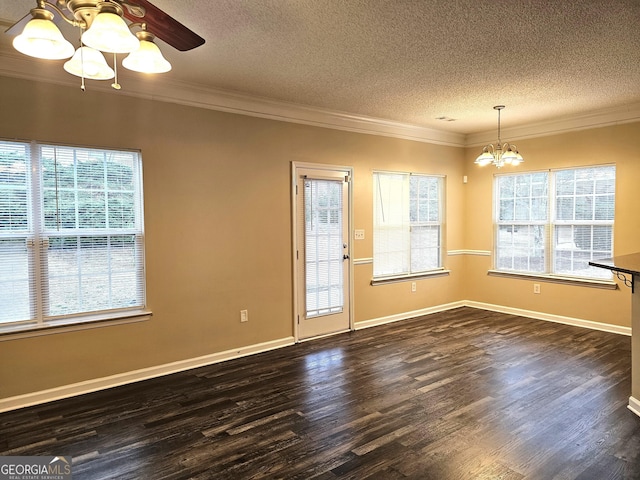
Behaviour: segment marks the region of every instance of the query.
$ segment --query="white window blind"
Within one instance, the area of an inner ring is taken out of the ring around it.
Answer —
[[[574,275],[597,278],[611,278],[611,272],[607,270],[588,266],[588,261],[595,259],[613,257],[613,230],[615,203],[615,166],[609,166],[555,171],[555,216],[553,245],[554,273],[566,275]]]
[[[495,182],[496,238],[495,266],[497,270],[597,279],[611,279],[611,272],[587,265],[590,260],[613,256],[613,232],[615,197],[615,166],[590,167],[521,174],[498,175]]]
[[[500,270],[510,270],[526,272],[544,273],[546,269],[546,253],[548,214],[548,172],[537,172],[539,173],[496,176],[497,195],[496,268]]]
[[[98,315],[143,308],[145,301],[144,255],[141,162],[138,152],[94,149],[0,141],[0,325],[43,325],[63,319],[82,321]]]
[[[30,286],[34,278],[34,271],[33,259],[29,259],[28,244],[32,237],[30,221],[31,201],[30,148],[29,144],[21,144],[0,142],[0,322],[30,320],[35,300],[30,297]]]
[[[400,173],[374,172],[374,253],[373,258],[374,278],[411,275],[441,268],[442,201],[443,177]]]

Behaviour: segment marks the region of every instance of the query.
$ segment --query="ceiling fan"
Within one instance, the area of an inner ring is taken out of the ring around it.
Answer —
[[[164,58],[153,41],[156,36],[179,51],[188,51],[206,43],[203,38],[163,11],[146,0],[36,0],[37,6],[28,14],[8,29],[7,34],[16,35],[12,44],[20,52],[37,58],[52,59],[63,59],[73,57],[64,64],[65,71],[81,77],[83,91],[85,78],[100,80],[116,78],[112,86],[119,89],[117,78],[116,53],[130,54],[122,62],[123,66],[131,70],[146,73],[161,73],[171,70],[171,65]],[[64,38],[58,27],[62,23],[67,23],[82,30],[80,48],[76,48]],[[102,52],[114,54],[114,70],[108,66]]]

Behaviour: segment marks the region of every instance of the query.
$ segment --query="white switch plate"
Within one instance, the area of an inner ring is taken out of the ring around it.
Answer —
[[[248,322],[248,310],[241,310],[240,313],[240,321],[243,322]]]
[[[354,232],[354,239],[357,240],[361,240],[365,239],[365,233],[364,229],[355,229]]]

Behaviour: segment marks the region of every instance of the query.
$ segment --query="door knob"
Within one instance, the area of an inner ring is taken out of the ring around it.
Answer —
[[[343,260],[349,259],[349,255],[345,254],[344,256],[343,254]]]

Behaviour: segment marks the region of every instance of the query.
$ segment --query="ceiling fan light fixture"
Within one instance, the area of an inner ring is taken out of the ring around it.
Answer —
[[[107,11],[101,11],[93,20],[90,27],[82,34],[82,42],[86,45],[102,52],[115,53],[130,53],[136,50],[139,46],[139,41],[137,37],[130,32],[129,28],[123,18],[119,15],[115,13]]]
[[[54,15],[42,9],[33,9],[31,12],[34,17],[25,26],[21,34],[16,36],[13,41],[13,45],[16,50],[26,55],[37,58],[55,60],[69,58],[73,55],[75,49],[71,43],[67,41],[52,20]]]
[[[79,48],[75,53],[71,59],[64,63],[64,67],[65,71],[76,76],[94,80],[106,80],[114,78],[115,74],[114,70],[108,65],[102,53],[90,47],[84,46]]]
[[[140,47],[123,59],[122,64],[125,68],[133,71],[150,74],[163,73],[170,71],[172,67],[170,63],[164,58],[158,46],[153,42],[154,36],[145,30],[135,33],[140,42]]]
[[[37,6],[5,31],[14,37],[13,46],[18,52],[33,57],[52,60],[70,59],[62,65],[67,72],[82,78],[81,91],[85,90],[85,79],[105,80],[114,78],[113,88],[119,91],[117,54],[130,54],[123,62],[124,66],[133,71],[144,73],[163,73],[171,70],[172,66],[164,57],[154,41],[155,36],[146,30],[148,24],[166,44],[182,52],[193,49],[205,43],[204,39],[147,0],[132,2],[128,0],[35,0]],[[62,21],[81,30],[80,47],[77,51],[73,43],[67,41],[58,27]],[[107,53],[113,54],[113,66],[109,66],[104,58]]]

